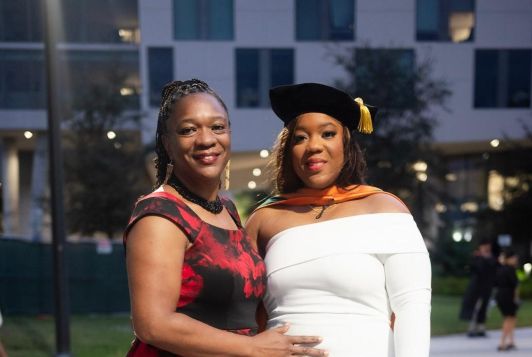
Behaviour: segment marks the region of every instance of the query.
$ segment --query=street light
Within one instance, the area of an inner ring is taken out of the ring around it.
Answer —
[[[427,163],[423,161],[420,160],[420,161],[415,162],[412,166],[415,172],[426,172],[428,167]]]
[[[110,130],[112,131],[108,131],[107,134],[107,138],[110,140],[112,140],[116,138],[117,136],[117,135],[114,131]]]
[[[428,177],[428,175],[424,172],[417,172],[416,175],[417,180],[421,182],[423,182],[427,181]]]
[[[57,46],[59,36],[62,29],[61,0],[48,0],[43,2],[44,12],[44,49],[47,101],[47,111],[50,184],[50,194],[52,226],[52,245],[54,292],[54,306],[56,341],[56,357],[70,357],[70,328],[69,311],[70,307],[68,289],[68,277],[65,259],[65,253],[66,237],[64,223],[63,190],[63,160],[60,136],[61,101],[58,84],[59,76],[59,57]]]

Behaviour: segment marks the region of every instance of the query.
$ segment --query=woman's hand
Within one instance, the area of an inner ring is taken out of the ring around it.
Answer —
[[[274,357],[297,356],[310,356],[315,357],[328,356],[328,352],[324,350],[311,347],[310,345],[314,345],[319,343],[322,341],[321,337],[313,336],[290,336],[285,334],[289,329],[289,325],[285,325],[268,330],[252,337],[255,347],[252,356],[261,357]]]

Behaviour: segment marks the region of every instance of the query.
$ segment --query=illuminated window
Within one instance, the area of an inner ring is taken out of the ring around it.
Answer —
[[[140,90],[139,67],[139,56],[138,51],[134,50],[123,51],[85,50],[69,50],[60,53],[60,60],[63,64],[60,76],[60,83],[62,91],[62,102],[72,104],[81,103],[86,99],[89,92],[95,89],[90,86],[108,86],[110,81],[117,87],[120,93],[123,104],[126,109],[135,109],[139,108],[139,94]]]
[[[61,0],[64,22],[65,38],[67,42],[96,43],[137,43],[139,30],[138,21],[138,10],[137,1],[125,0]]]
[[[492,209],[498,211],[502,210],[504,207],[504,200],[503,196],[504,186],[504,178],[497,171],[493,170],[489,172],[488,181],[488,206]]]
[[[475,19],[475,0],[416,0],[416,37],[418,41],[441,41],[464,42],[472,41],[474,37]]]

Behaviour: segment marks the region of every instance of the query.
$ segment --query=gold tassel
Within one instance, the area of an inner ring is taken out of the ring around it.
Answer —
[[[358,127],[358,131],[364,134],[370,134],[373,132],[373,128],[371,114],[369,110],[360,97],[358,97],[353,100],[359,105],[360,109],[360,115]]]
[[[224,171],[224,188],[227,192],[229,190],[230,184],[230,159],[227,163],[227,164]]]
[[[170,177],[173,172],[174,164],[173,166],[173,161],[169,161],[171,162],[167,163],[165,175],[165,180],[164,178],[163,184],[167,184],[168,181]]]

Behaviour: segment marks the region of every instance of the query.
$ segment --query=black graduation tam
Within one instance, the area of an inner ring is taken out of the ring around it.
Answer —
[[[270,89],[269,93],[272,109],[279,118],[284,122],[285,126],[299,115],[311,112],[324,113],[338,120],[351,130],[358,129],[359,132],[370,134],[373,130],[371,119],[375,117],[378,108],[370,106],[364,104],[361,98],[354,99],[348,94],[335,88],[325,85],[317,83],[302,83],[302,84],[278,86]]]

